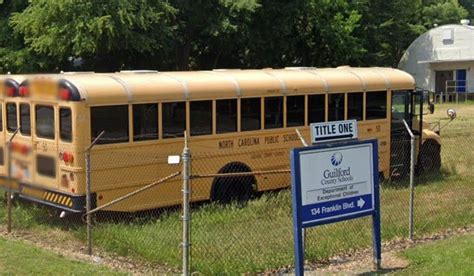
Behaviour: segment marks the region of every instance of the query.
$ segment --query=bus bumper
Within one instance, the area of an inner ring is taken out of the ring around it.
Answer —
[[[10,188],[12,192],[16,193],[19,197],[28,201],[34,202],[68,212],[75,213],[85,213],[86,198],[85,195],[77,196],[73,196],[59,192],[31,185],[31,184],[22,183],[14,180],[9,180],[3,177],[0,177],[0,188],[6,191]],[[96,207],[95,198],[95,193],[92,196],[92,207]]]

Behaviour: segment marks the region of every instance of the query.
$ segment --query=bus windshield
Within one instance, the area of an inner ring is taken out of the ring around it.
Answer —
[[[402,120],[406,120],[409,126],[411,126],[411,108],[410,93],[407,91],[397,91],[393,92],[392,101],[392,131],[402,131],[406,129]]]

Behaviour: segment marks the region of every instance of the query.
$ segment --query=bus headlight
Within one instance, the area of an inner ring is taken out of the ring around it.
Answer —
[[[456,118],[457,114],[455,109],[451,108],[450,107],[447,111],[447,114],[450,119],[453,120]]]

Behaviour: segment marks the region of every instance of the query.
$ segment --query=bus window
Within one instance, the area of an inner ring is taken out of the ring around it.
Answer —
[[[61,108],[59,109],[60,125],[60,137],[62,141],[71,142],[72,140],[72,122],[71,109],[67,108]]]
[[[348,93],[348,119],[362,120],[363,118],[363,93],[361,92],[359,93]]]
[[[98,142],[98,144],[123,143],[129,141],[129,126],[128,105],[120,105],[114,106],[91,107],[91,140],[92,142],[102,131],[106,131]]]
[[[151,140],[158,139],[158,104],[136,104],[132,106],[133,112],[133,140],[138,141]]]
[[[190,132],[191,136],[206,135],[212,134],[212,101],[195,101],[190,103]]]
[[[329,94],[328,103],[328,121],[335,121],[344,120],[345,99],[343,93],[338,93],[340,94]]]
[[[305,101],[304,96],[289,96],[288,95],[286,104],[287,108],[287,127],[300,126],[304,125],[305,118],[304,114],[305,106]]]
[[[366,95],[366,120],[377,119],[382,119],[386,118],[387,106],[387,93],[386,91],[383,91],[379,92],[367,92]]]
[[[184,137],[184,131],[186,128],[186,121],[185,102],[174,102],[172,103],[163,103],[162,108],[162,114],[163,134],[163,138],[167,138]]]
[[[21,103],[23,104],[20,104],[20,131],[22,135],[29,136],[31,135],[31,131],[30,112],[30,105],[25,103]]]
[[[13,132],[16,131],[17,127],[17,111],[16,104],[14,103],[8,103],[6,104],[7,114],[7,129],[9,132]]]
[[[35,107],[36,123],[36,135],[41,138],[54,139],[55,139],[54,124],[54,110],[52,106],[48,106],[38,105]]]
[[[257,130],[261,129],[261,98],[246,98],[241,100],[241,131]]]
[[[308,98],[308,115],[309,123],[322,122],[326,121],[325,120],[325,95],[309,95]]]
[[[2,108],[2,104],[0,104],[0,131],[3,131],[3,117]]]
[[[265,129],[270,129],[279,128],[283,127],[283,97],[266,97],[265,99],[264,97],[265,111]]]
[[[53,157],[41,155],[37,155],[36,160],[37,168],[37,172],[41,175],[47,176],[52,178],[56,177],[56,165],[55,160]]]
[[[237,132],[237,100],[233,99],[227,100],[216,100],[216,131],[219,135],[219,133]]]

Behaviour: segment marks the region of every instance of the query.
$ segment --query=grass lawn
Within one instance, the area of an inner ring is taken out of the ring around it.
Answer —
[[[50,251],[36,247],[20,241],[13,241],[0,238],[0,270],[2,275],[92,275],[118,275],[119,273],[111,271],[110,269],[95,265],[73,260]]]
[[[431,244],[419,246],[409,249],[401,254],[411,262],[408,268],[396,273],[398,275],[474,275],[474,234],[453,237],[446,240],[436,242]]]
[[[192,270],[207,274],[239,274],[247,272],[260,272],[293,264],[293,238],[291,204],[291,191],[285,190],[279,193],[265,194],[261,198],[251,201],[245,206],[225,206],[206,204],[192,209],[191,236]],[[418,179],[415,191],[415,235],[422,235],[474,223],[474,192],[472,180],[474,173],[474,145],[471,140],[474,135],[474,105],[458,104],[458,118],[441,131],[442,141],[442,173]],[[160,217],[142,220],[123,220],[119,222],[101,221],[94,226],[93,233],[94,245],[110,252],[147,262],[178,268],[182,265],[180,245],[182,236],[181,212],[179,211],[163,213]],[[365,218],[312,228],[307,231],[305,254],[306,259],[311,261],[324,259],[342,252],[348,252],[371,246],[371,224],[369,218]],[[55,216],[48,216],[44,209],[20,204],[14,208],[14,220],[13,229],[30,229],[53,241],[64,243],[73,240],[85,243],[85,227],[81,222],[75,223],[60,220]],[[409,188],[406,182],[396,184],[384,183],[381,187],[382,238],[384,242],[408,236],[408,221]],[[428,121],[446,117],[444,113],[449,104],[438,107],[436,114],[427,116]],[[5,216],[5,209],[0,207],[0,218]]]

